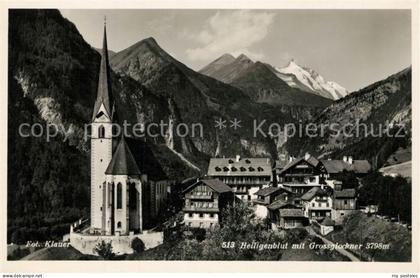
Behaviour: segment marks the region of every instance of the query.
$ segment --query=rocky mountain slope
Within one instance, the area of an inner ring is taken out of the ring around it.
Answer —
[[[300,138],[296,137],[289,140],[286,145],[286,150],[293,153],[302,153],[306,151],[311,151],[320,155],[328,155],[334,157],[339,157],[343,155],[352,155],[357,158],[363,158],[370,159],[373,164],[378,167],[385,163],[389,156],[401,147],[405,148],[411,145],[411,67],[399,72],[349,95],[335,102],[322,112],[314,122],[320,129],[321,125],[327,126],[325,136],[312,138],[304,137]]]
[[[317,108],[321,109],[329,105],[332,101],[326,98],[289,87],[287,83],[280,79],[271,71],[269,66],[260,62],[256,62],[250,66],[239,75],[231,81],[231,85],[239,88],[243,91],[248,94],[248,96],[258,102],[277,106],[279,105],[302,106]]]
[[[225,54],[202,69],[200,73],[210,76],[225,83],[229,84],[240,89],[248,95],[253,101],[261,103],[265,103],[276,106],[280,106],[284,105],[295,106],[318,107],[323,108],[332,102],[317,94],[309,93],[298,88],[289,86],[289,84],[276,76],[277,72],[273,67],[268,64],[264,64],[260,62],[254,62],[243,54],[232,60],[233,56],[229,54]],[[316,114],[313,110],[311,113]]]
[[[201,73],[205,75],[213,77],[219,80],[222,80],[213,76],[218,73],[222,68],[234,62],[236,58],[230,54],[225,54],[220,57],[200,70],[198,71]],[[222,76],[219,78],[223,78]]]
[[[347,95],[348,91],[337,83],[332,81],[326,81],[322,76],[312,69],[306,67],[302,67],[295,63],[292,59],[287,66],[282,68],[272,68],[275,70],[273,72],[281,79],[286,82],[289,86],[294,88],[298,88],[304,91],[309,92],[331,99],[336,100],[341,98]]]
[[[214,61],[198,72],[214,78],[228,84],[230,83],[239,76],[251,66],[255,63],[249,58],[246,55],[242,54],[236,58],[229,54],[225,54]],[[220,61],[223,61],[222,65],[220,65]]]

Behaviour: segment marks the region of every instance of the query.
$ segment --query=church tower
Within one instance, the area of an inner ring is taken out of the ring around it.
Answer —
[[[104,201],[104,189],[106,178],[105,172],[112,158],[112,128],[114,109],[114,102],[113,102],[108,55],[106,31],[106,24],[104,24],[104,34],[98,85],[97,96],[92,117],[91,130],[91,230],[102,233],[105,229],[104,224],[103,211],[107,208],[103,207]]]

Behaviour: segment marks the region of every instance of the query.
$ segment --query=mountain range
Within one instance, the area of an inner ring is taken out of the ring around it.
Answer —
[[[199,72],[229,84],[234,84],[241,85],[236,79],[247,79],[244,75],[250,74],[247,70],[257,64],[259,69],[250,70],[253,75],[259,70],[265,71],[266,69],[260,64],[264,64],[274,75],[269,78],[273,80],[279,79],[284,82],[276,81],[270,83],[276,83],[281,93],[290,92],[296,93],[300,91],[323,97],[328,99],[335,100],[339,99],[350,93],[346,89],[335,82],[331,81],[326,81],[322,76],[312,69],[300,66],[291,60],[286,67],[280,68],[264,63],[258,61],[254,62],[245,55],[241,54],[236,58],[230,54],[225,54],[220,57],[203,68]],[[263,73],[266,77],[269,74],[263,71]],[[284,86],[283,82],[287,84],[287,87]],[[294,88],[297,90],[290,90]]]

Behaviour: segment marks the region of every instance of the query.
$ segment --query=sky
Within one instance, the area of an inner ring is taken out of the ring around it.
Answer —
[[[61,10],[62,15],[73,22],[86,41],[95,47],[101,47],[104,16],[106,16],[107,24],[108,49],[118,52],[145,38],[154,37],[160,46],[171,55],[193,69],[198,70],[225,53],[232,53],[235,57],[243,53],[253,60],[265,62],[277,67],[284,67],[292,58],[299,65],[312,68],[327,80],[335,81],[352,92],[408,67],[411,63],[411,21],[410,10],[172,10],[121,10]]]

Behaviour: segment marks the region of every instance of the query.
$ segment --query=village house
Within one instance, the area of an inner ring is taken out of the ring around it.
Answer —
[[[357,209],[357,194],[356,189],[342,189],[340,185],[335,187],[333,198],[333,203],[332,218],[337,224],[341,224],[345,216],[351,213]]]
[[[211,158],[209,164],[207,177],[218,179],[230,187],[231,187],[236,197],[244,201],[250,201],[257,198],[256,192],[260,189],[272,183],[273,179],[271,160],[268,158],[242,158],[238,155],[234,158]]]
[[[234,199],[234,195],[231,188],[219,180],[217,179],[201,179],[184,190],[183,193],[185,201],[183,210],[184,214],[184,222],[186,226],[194,228],[200,228],[213,229],[221,220],[221,211],[229,204],[233,203]]]
[[[332,190],[322,187],[314,187],[301,196],[303,203],[305,217],[311,220],[321,220],[326,217],[331,217],[331,213],[333,205]]]
[[[360,177],[364,176],[370,172],[372,168],[370,163],[366,160],[355,160],[350,156],[343,156],[343,160],[330,160],[332,159],[324,160],[320,160],[320,169],[326,173],[325,177],[325,181],[329,186],[334,187],[334,181],[340,178],[344,171],[353,172],[356,176]]]
[[[257,216],[261,218],[265,218],[269,215],[268,214],[267,206],[272,203],[276,200],[286,200],[290,197],[288,196],[293,194],[291,191],[285,188],[281,187],[277,187],[269,186],[271,187],[266,187],[261,189],[255,193],[258,197],[252,201],[255,207],[255,211],[256,215]]]
[[[301,227],[307,225],[307,219],[304,214],[303,208],[301,206],[294,204],[294,199],[289,199],[285,201],[283,200],[278,200],[274,202],[267,207],[269,212],[268,217],[270,221],[271,227],[272,230],[285,229],[289,229]]]

